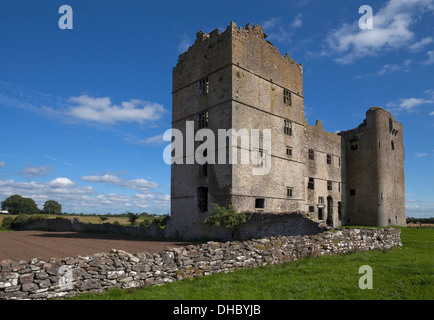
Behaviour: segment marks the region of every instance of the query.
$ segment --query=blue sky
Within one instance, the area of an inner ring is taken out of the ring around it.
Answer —
[[[232,21],[243,27],[248,23],[262,25],[269,39],[283,55],[287,52],[298,62],[304,64],[304,92],[305,112],[310,125],[321,119],[325,130],[332,132],[354,128],[361,123],[370,107],[379,106],[391,111],[404,128],[407,217],[430,217],[434,215],[434,0],[355,1],[351,0],[247,1],[108,1],[2,0],[0,7],[0,202],[14,193],[33,198],[41,208],[46,199],[58,200],[66,212],[102,213],[143,212],[164,214],[170,211],[170,168],[163,160],[163,151],[167,144],[161,135],[171,126],[171,73],[179,55],[192,44],[198,31],[210,32],[216,28],[225,29]],[[73,10],[73,29],[61,30],[58,25],[60,5],[69,4]],[[360,30],[358,23],[361,16],[358,11],[361,5],[370,5],[374,13],[372,30]]]

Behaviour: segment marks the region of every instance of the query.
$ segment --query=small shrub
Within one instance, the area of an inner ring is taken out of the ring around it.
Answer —
[[[228,229],[232,232],[232,235],[234,235],[234,232],[238,226],[246,222],[246,215],[244,212],[238,213],[236,209],[233,205],[229,205],[229,208],[227,209],[213,202],[213,213],[208,216],[204,221],[205,224],[217,226],[222,226]]]
[[[6,229],[10,229],[12,228],[12,224],[14,220],[14,218],[12,217],[6,217],[2,219],[1,227]]]
[[[148,219],[143,220],[145,221],[140,222],[139,226],[144,227],[145,227],[145,228],[150,226],[152,222],[152,220]]]
[[[25,226],[26,225],[39,221],[43,220],[48,219],[48,215],[39,214],[35,214],[29,215],[25,214],[21,214],[17,216],[16,216],[12,223],[11,224],[11,228],[14,229],[19,229]]]
[[[162,229],[164,229],[168,222],[170,218],[170,216],[168,215],[163,215],[165,216],[161,216],[158,218],[154,219],[153,223],[154,222],[159,227]]]

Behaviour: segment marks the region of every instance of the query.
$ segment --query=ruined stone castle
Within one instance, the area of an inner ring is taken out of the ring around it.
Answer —
[[[254,163],[244,164],[239,163],[171,164],[171,221],[168,233],[186,238],[215,237],[225,237],[227,230],[207,226],[203,222],[212,209],[212,202],[228,207],[230,203],[240,212],[252,213],[243,230],[244,237],[250,237],[280,234],[308,234],[316,226],[364,225],[373,226],[405,225],[403,128],[388,111],[378,107],[370,108],[366,113],[366,119],[355,129],[338,133],[325,132],[319,120],[314,127],[307,123],[303,109],[303,67],[288,55],[282,56],[276,48],[268,41],[262,27],[258,25],[241,28],[232,22],[225,31],[215,30],[208,34],[200,30],[194,43],[185,53],[181,54],[173,71],[173,91],[172,128],[180,130],[187,140],[186,121],[194,121],[194,130],[207,128],[217,133],[218,129],[259,129],[260,133],[265,129],[271,129],[272,144],[268,149],[262,145],[256,150],[248,150],[258,154],[260,159],[271,159],[269,174],[263,175],[252,175],[252,168],[258,165]],[[189,150],[183,150],[182,158],[190,157]],[[242,147],[238,146],[235,151],[240,153]],[[196,141],[196,147],[203,142]]]

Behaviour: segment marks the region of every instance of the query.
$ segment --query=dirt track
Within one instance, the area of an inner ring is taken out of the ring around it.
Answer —
[[[98,234],[67,232],[24,231],[14,231],[12,232],[0,232],[0,261],[7,259],[11,259],[12,261],[27,260],[34,258],[39,258],[43,259],[73,257],[80,255],[84,256],[102,252],[108,252],[112,249],[123,250],[130,253],[145,251],[150,253],[162,251],[167,246],[181,246],[189,243],[177,242],[146,241],[133,238],[126,236]]]

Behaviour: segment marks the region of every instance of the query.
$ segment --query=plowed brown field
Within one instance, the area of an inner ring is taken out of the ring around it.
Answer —
[[[133,253],[145,251],[151,253],[162,251],[166,246],[173,247],[186,245],[190,243],[171,241],[148,241],[126,236],[69,232],[22,231],[13,231],[9,232],[0,232],[0,261],[7,259],[11,259],[12,261],[27,260],[34,258],[46,259],[55,258],[60,258],[91,255],[97,253],[108,252],[112,249],[123,250],[130,253]]]

